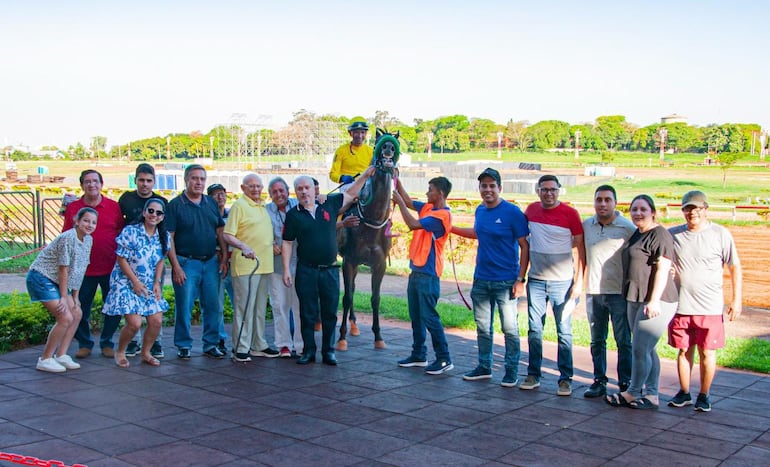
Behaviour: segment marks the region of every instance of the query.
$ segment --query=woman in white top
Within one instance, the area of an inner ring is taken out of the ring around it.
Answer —
[[[56,323],[49,333],[43,352],[36,366],[38,370],[57,373],[80,368],[79,364],[75,362],[66,353],[82,316],[82,312],[78,295],[89,261],[93,241],[91,235],[96,228],[98,215],[94,208],[84,207],[78,211],[74,219],[74,227],[61,234],[42,250],[31,266],[26,279],[28,292],[32,302],[42,302],[45,307],[56,319]]]

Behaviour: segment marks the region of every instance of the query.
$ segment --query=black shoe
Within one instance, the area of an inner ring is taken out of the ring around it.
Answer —
[[[165,355],[163,351],[160,343],[156,341],[152,346],[150,352],[152,357],[153,357],[157,359],[163,359]]]
[[[704,412],[711,412],[711,404],[709,396],[700,392],[697,397],[695,405],[693,410]]]
[[[298,359],[296,363],[300,365],[305,365],[316,362],[315,361],[315,354],[305,353],[303,356]]]
[[[338,363],[336,357],[334,353],[330,353],[325,355],[324,355],[322,359],[322,362],[327,365],[336,366]]]
[[[219,350],[221,352],[227,356],[228,350],[226,346],[224,340],[220,340],[217,346],[217,347]]]
[[[668,401],[668,406],[680,408],[689,405],[693,404],[691,396],[689,392],[685,392],[680,389],[676,395],[672,399]]]
[[[137,355],[141,350],[141,346],[135,341],[130,341],[126,349],[125,353],[126,357],[133,357]]]
[[[191,357],[191,353],[190,349],[184,348],[180,348],[182,349],[178,349],[177,356],[180,359],[189,360]]]
[[[601,397],[606,395],[606,382],[602,381],[595,381],[584,393],[584,397],[589,398],[594,398]]]
[[[252,360],[248,353],[235,353],[233,357],[233,360],[237,362],[251,362]]]
[[[628,389],[630,385],[630,383],[628,382],[620,382],[618,386],[620,392],[626,392]]]
[[[204,355],[211,358],[218,359],[223,359],[226,355],[220,351],[217,347],[212,347],[212,348],[204,352]]]

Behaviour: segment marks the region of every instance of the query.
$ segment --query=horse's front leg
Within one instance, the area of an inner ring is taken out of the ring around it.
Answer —
[[[345,351],[348,349],[346,337],[347,337],[347,325],[348,315],[353,313],[353,299],[355,288],[355,279],[358,270],[357,266],[347,261],[343,260],[343,280],[344,284],[343,307],[343,314],[339,330],[340,336],[336,345],[336,350]]]
[[[371,284],[372,293],[371,297],[372,317],[372,331],[374,335],[374,345],[375,349],[385,349],[387,346],[382,337],[380,328],[379,319],[380,293],[381,286],[386,267],[385,259],[383,256],[372,269]]]

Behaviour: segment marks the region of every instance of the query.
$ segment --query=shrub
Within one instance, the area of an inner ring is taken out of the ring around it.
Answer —
[[[31,303],[27,294],[14,293],[6,296],[0,308],[0,352],[6,352],[31,345],[37,345],[45,342],[48,332],[56,321],[41,303]]]

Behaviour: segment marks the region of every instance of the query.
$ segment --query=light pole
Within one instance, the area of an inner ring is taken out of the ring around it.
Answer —
[[[213,164],[214,156],[214,147],[213,149],[214,136],[210,136],[209,140],[210,142],[210,157],[212,161],[212,165]]]
[[[575,130],[575,160],[578,161],[579,157],[579,143],[582,132],[581,130]]]
[[[501,148],[502,138],[504,134],[503,132],[499,131],[497,133],[497,141],[498,145],[497,158],[500,159],[501,159]]]
[[[434,135],[432,132],[428,132],[427,136],[428,138],[428,159],[430,160],[432,156],[432,143]]]
[[[765,144],[767,137],[767,133],[765,132],[761,132],[759,137],[760,143],[760,160],[764,161],[765,159],[766,150],[765,148]]]
[[[666,128],[661,127],[659,130],[660,142],[660,163],[662,164],[664,160],[665,147],[665,143],[667,136],[668,132]]]
[[[167,144],[167,160],[169,160],[169,162],[171,158],[170,155],[170,136],[167,136],[166,140]]]

